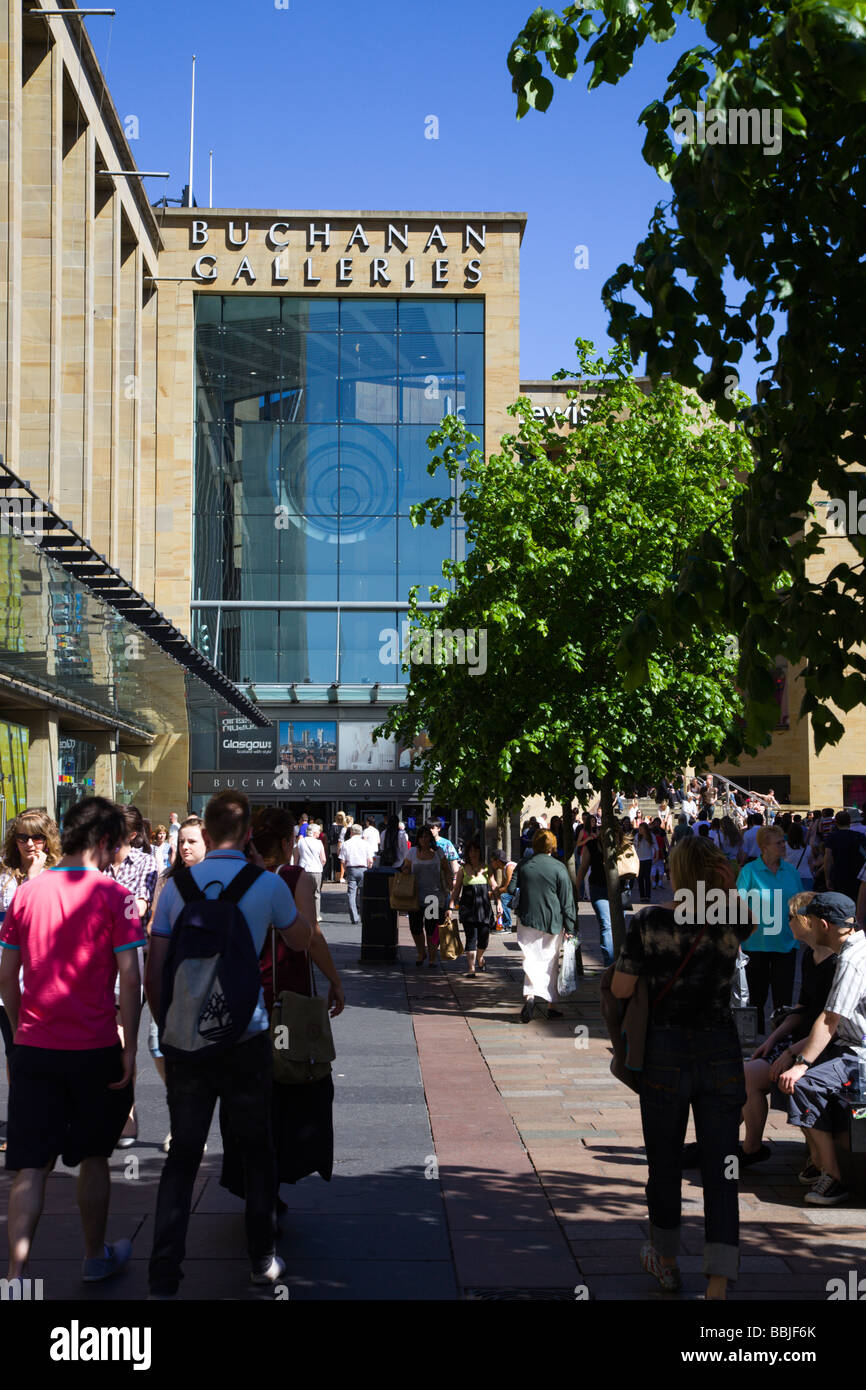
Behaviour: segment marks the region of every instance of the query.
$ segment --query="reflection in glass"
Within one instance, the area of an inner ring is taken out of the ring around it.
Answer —
[[[340,367],[340,413],[342,421],[354,421],[379,424],[396,422],[397,406],[397,360],[396,337],[370,333],[353,336],[342,333],[341,338]]]
[[[341,538],[347,537],[356,527],[354,518],[359,515],[363,517],[397,513],[396,429],[392,427],[361,425],[343,425],[340,432],[340,488]]]
[[[399,329],[401,334],[416,333],[442,333],[453,334],[455,330],[455,300],[437,300],[407,299],[400,302],[399,309]]]
[[[398,542],[399,546],[398,569],[398,597],[402,602],[408,599],[410,587],[415,584],[421,585],[418,597],[423,602],[430,601],[429,586],[434,585],[449,587],[442,575],[442,562],[452,558],[453,535],[451,527],[445,526],[435,529],[427,525],[413,528],[410,518],[400,517],[398,521]]]
[[[407,598],[410,584],[441,583],[441,561],[454,553],[457,517],[440,529],[410,527],[406,513],[414,503],[450,494],[452,484],[442,468],[433,479],[425,472],[432,455],[425,440],[445,412],[458,411],[476,431],[484,424],[484,302],[443,298],[319,299],[314,296],[220,295],[196,295],[197,417],[195,493],[194,591],[197,599],[299,602],[393,601]],[[337,615],[309,611],[223,610],[217,660],[235,680],[249,675],[262,683],[332,682],[336,668]],[[363,682],[369,659],[362,628],[344,611],[347,682]],[[196,641],[216,645],[215,612],[195,620]],[[374,674],[387,684],[404,681],[397,666]],[[65,641],[60,645],[70,669],[81,656]]]
[[[391,600],[396,599],[396,580],[394,558],[396,551],[396,521],[388,517],[350,517],[345,534],[341,528],[339,564],[340,564],[340,601]]]
[[[395,649],[399,650],[399,624],[397,611],[362,612],[349,610],[341,613],[340,634],[340,683],[357,683],[365,685],[381,682],[395,683],[401,680],[399,661],[394,661]]]

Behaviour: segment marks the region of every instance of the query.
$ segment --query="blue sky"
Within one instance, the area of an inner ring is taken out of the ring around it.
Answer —
[[[560,84],[550,111],[517,120],[506,59],[510,44],[533,7],[532,0],[367,1],[362,5],[295,0],[278,9],[273,0],[114,0],[118,17],[86,20],[121,117],[138,116],[140,138],[131,144],[140,168],[171,170],[171,180],[148,182],[150,197],[179,196],[187,178],[191,54],[197,54],[195,195],[200,205],[207,202],[209,148],[214,148],[214,202],[217,207],[479,210],[525,211],[528,216],[521,271],[521,377],[541,379],[574,362],[573,343],[577,336],[608,342],[600,286],[621,261],[630,261],[657,199],[667,198],[667,188],[641,158],[643,130],[635,121],[644,104],[664,91],[665,78],[679,52],[701,36],[691,25],[671,45],[646,45],[633,72],[616,87],[587,92],[585,74]],[[425,139],[425,117],[439,118],[439,140]],[[577,245],[588,247],[589,269],[574,268]],[[754,370],[742,364],[742,385],[753,395]]]

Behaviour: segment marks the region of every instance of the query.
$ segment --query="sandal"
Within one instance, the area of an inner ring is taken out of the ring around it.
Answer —
[[[466,971],[466,978],[475,978],[477,974],[476,970]]]
[[[640,1254],[640,1261],[641,1269],[655,1278],[664,1292],[679,1292],[682,1287],[681,1271],[675,1266],[662,1266],[661,1258],[651,1243],[645,1243],[641,1249]]]

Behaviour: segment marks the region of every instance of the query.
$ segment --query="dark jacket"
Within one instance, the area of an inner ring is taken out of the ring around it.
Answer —
[[[518,912],[521,923],[536,930],[556,935],[564,929],[571,933],[575,931],[576,916],[572,883],[564,864],[548,854],[536,854],[527,860],[521,861],[514,875],[519,893]]]

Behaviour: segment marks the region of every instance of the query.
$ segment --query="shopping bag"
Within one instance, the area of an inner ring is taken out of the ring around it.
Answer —
[[[389,906],[401,913],[415,912],[419,910],[419,903],[417,889],[417,881],[414,874],[398,872],[389,879]]]
[[[577,992],[576,945],[573,938],[567,937],[563,942],[560,959],[557,988],[560,998],[565,998]]]
[[[458,925],[450,915],[441,925],[439,929],[439,946],[441,960],[456,960],[463,952],[463,947]]]

